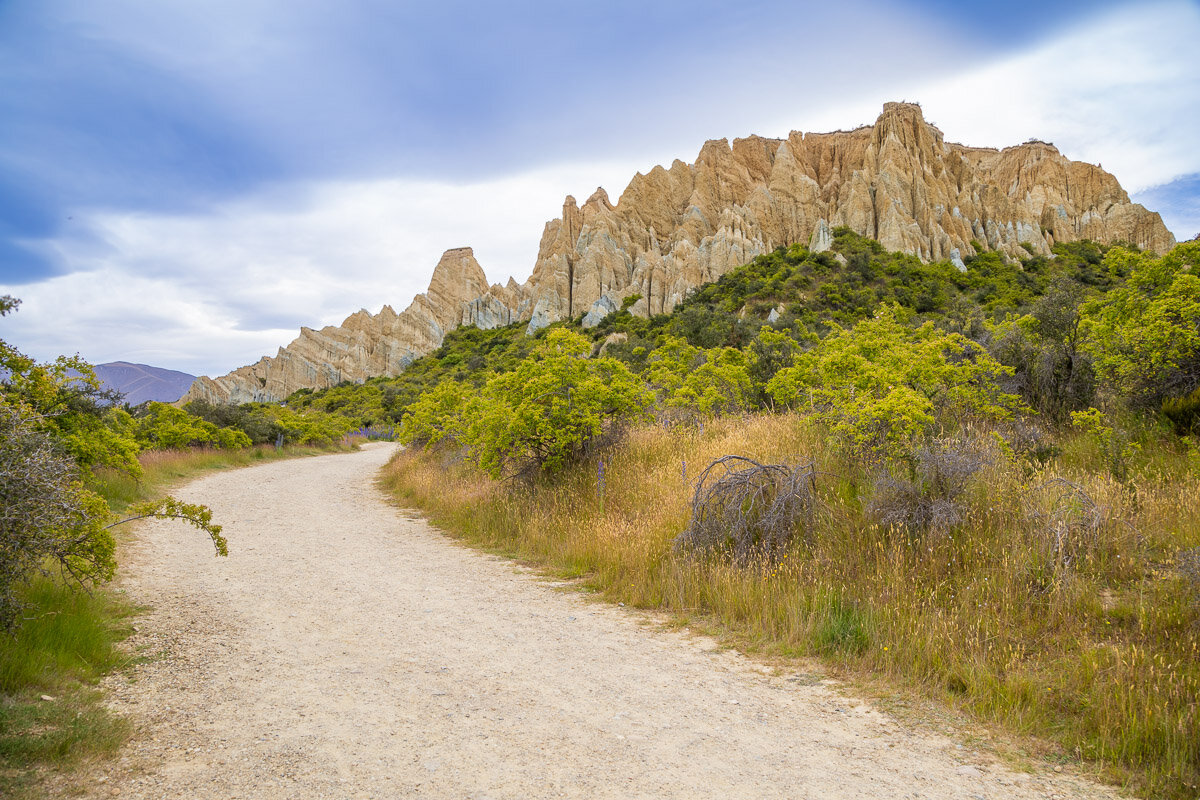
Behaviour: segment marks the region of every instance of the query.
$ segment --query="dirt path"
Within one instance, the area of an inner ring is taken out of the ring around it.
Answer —
[[[144,525],[126,554],[123,586],[135,600],[151,606],[131,644],[157,657],[109,680],[112,706],[134,720],[140,732],[116,764],[76,786],[91,797],[231,799],[238,798],[1066,798],[1109,796],[1106,792],[1064,775],[1016,775],[942,737],[903,730],[888,717],[828,686],[793,675],[777,675],[700,637],[648,628],[639,615],[556,590],[507,562],[458,547],[417,519],[388,505],[372,483],[392,446],[375,444],[358,453],[283,462],[210,476],[186,486],[178,496],[212,505],[231,542],[229,559],[215,559],[206,538],[173,522]]]

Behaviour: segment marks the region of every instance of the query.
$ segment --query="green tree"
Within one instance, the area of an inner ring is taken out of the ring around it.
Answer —
[[[419,399],[410,405],[401,421],[399,438],[402,443],[429,449],[441,443],[460,442],[465,439],[467,421],[476,409],[478,402],[478,393],[471,388],[448,378],[421,395]]]
[[[1128,275],[1126,281],[1084,307],[1084,324],[1090,336],[1089,348],[1094,355],[1099,373],[1111,387],[1141,407],[1158,407],[1167,399],[1184,397],[1200,388],[1200,275],[1196,274],[1200,261],[1200,243],[1190,242],[1179,245],[1163,257],[1114,246],[1106,255],[1103,262],[1110,273]]]
[[[1089,407],[1095,397],[1096,385],[1092,355],[1084,348],[1085,338],[1080,310],[1084,290],[1077,284],[1061,281],[1036,302],[1030,314],[1018,318],[1011,317],[991,328],[992,340],[989,349],[1002,364],[1013,368],[1015,388],[1032,408],[1062,423],[1071,412]]]
[[[149,447],[157,449],[181,449],[199,446],[211,446],[226,449],[242,449],[251,445],[251,439],[242,431],[226,428],[219,428],[214,424],[171,405],[159,402],[150,402],[147,407],[145,414],[139,422],[138,429],[139,438]]]
[[[495,478],[537,468],[549,473],[576,457],[603,434],[614,430],[622,421],[644,417],[653,399],[643,383],[618,361],[609,357],[588,358],[591,346],[587,338],[563,328],[551,329],[530,355],[512,371],[495,376],[486,385],[467,425],[467,441],[479,465]]]
[[[811,409],[829,424],[833,433],[852,450],[892,458],[909,458],[931,433],[936,422],[950,425],[968,417],[1006,418],[1023,405],[1018,397],[1002,392],[997,379],[1011,373],[980,346],[959,334],[941,332],[930,322],[915,328],[901,323],[899,306],[882,306],[872,319],[864,320],[848,330],[836,328],[811,351],[798,357],[794,366],[781,369],[767,385],[768,392],[782,405]]]
[[[111,529],[116,523],[104,499],[84,486],[82,478],[87,470],[99,464],[123,466],[126,458],[136,465],[136,444],[132,443],[133,420],[125,412],[99,408],[100,391],[91,367],[80,359],[60,359],[50,365],[40,365],[0,339],[0,360],[9,375],[0,396],[0,628],[12,630],[19,622],[23,606],[19,588],[33,574],[58,569],[64,576],[80,583],[110,580],[116,567]],[[226,543],[207,508],[167,498],[132,508],[134,515],[185,519],[210,534],[219,555],[226,553]],[[15,299],[0,297],[0,316],[17,308]],[[75,380],[62,368],[68,366],[83,378]],[[88,438],[88,431],[100,438],[98,442]]]
[[[677,387],[666,400],[665,405],[670,408],[693,409],[706,416],[717,416],[748,411],[753,405],[753,386],[748,369],[748,358],[742,350],[725,347],[704,351],[702,363],[686,373]]]
[[[37,430],[45,431],[83,467],[110,466],[140,477],[141,467],[137,460],[138,444],[130,435],[126,418],[112,408],[121,399],[119,394],[104,390],[91,365],[78,356],[61,356],[51,362],[41,363],[21,353],[0,339],[0,389],[10,407],[15,409]],[[17,310],[20,301],[4,295],[0,300],[0,317]]]

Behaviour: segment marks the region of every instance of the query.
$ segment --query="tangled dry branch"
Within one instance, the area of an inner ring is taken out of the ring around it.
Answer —
[[[798,465],[780,464],[763,464],[744,456],[728,455],[713,461],[698,477],[692,502],[692,519],[689,525],[676,539],[675,546],[678,551],[725,553],[741,564],[756,558],[776,559],[786,550],[798,533],[808,535],[814,527],[816,512],[816,472],[812,461]]]
[[[910,477],[887,474],[878,478],[866,506],[867,513],[881,526],[939,533],[944,533],[962,524],[966,517],[966,493],[974,475],[992,462],[991,455],[964,442],[950,441],[917,450],[914,474]]]
[[[1105,511],[1078,485],[1062,478],[1056,477],[1029,489],[1026,495],[1026,517],[1036,538],[1049,550],[1048,554],[1056,564],[1067,569],[1082,554],[1094,547],[1106,519]]]

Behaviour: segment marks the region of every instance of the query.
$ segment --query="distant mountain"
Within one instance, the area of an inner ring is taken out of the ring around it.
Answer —
[[[95,365],[95,372],[106,388],[118,391],[125,395],[125,401],[133,406],[148,401],[174,402],[180,399],[194,381],[195,376],[182,372],[140,364],[119,361]]]

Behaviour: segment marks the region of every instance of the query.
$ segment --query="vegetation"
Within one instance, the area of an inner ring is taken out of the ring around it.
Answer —
[[[781,247],[695,291],[670,314],[635,317],[633,296],[591,330],[569,319],[527,337],[522,324],[486,331],[463,326],[400,375],[294,394],[281,404],[114,407],[78,359],[39,366],[0,342],[6,370],[3,459],[20,464],[37,451],[46,471],[9,484],[59,499],[60,512],[100,520],[99,495],[113,507],[141,500],[141,473],[170,463],[171,448],[194,447],[192,459],[269,458],[274,444],[332,442],[355,430],[397,431],[410,448],[391,465],[388,479],[395,492],[472,542],[545,564],[625,603],[664,609],[762,651],[786,656],[812,654],[889,692],[921,693],[957,705],[982,720],[1051,742],[1050,757],[1079,764],[1155,797],[1194,797],[1200,775],[1200,520],[1194,498],[1200,495],[1200,249],[1192,242],[1162,256],[1079,241],[1018,262],[977,244],[964,269],[892,252],[841,227],[827,253]],[[108,563],[106,519],[83,538],[54,538],[75,523],[50,520],[22,528],[28,554],[11,572],[34,577],[47,557],[86,571]],[[169,503],[140,509],[150,513],[181,512]]]
[[[1192,244],[1161,256],[1081,242],[1017,263],[979,247],[963,272],[948,264],[924,264],[839,229],[833,252],[813,254],[802,247],[777,250],[695,292],[673,314],[637,319],[624,307],[589,332],[568,320],[529,340],[530,357],[512,364],[513,332],[489,332],[490,351],[507,354],[466,372],[454,337],[421,367],[427,393],[400,415],[402,439],[422,447],[399,456],[388,477],[395,492],[459,535],[574,576],[611,597],[713,625],[740,644],[783,655],[820,654],[841,670],[950,702],[987,721],[1053,742],[1049,757],[1079,763],[1150,796],[1191,797],[1200,783],[1200,578],[1200,517],[1191,498],[1200,493],[1200,449],[1193,437],[1200,412],[1200,304]],[[603,448],[568,447],[523,485],[493,482],[502,474],[472,438],[484,420],[512,419],[516,404],[538,397],[545,341],[571,341],[577,364],[619,361],[652,395],[656,425],[644,425],[642,403],[621,410],[609,424],[628,438],[608,437]],[[502,403],[485,388],[501,385],[511,392]],[[586,359],[585,336],[606,357]],[[688,465],[703,468],[695,485],[688,480]]]
[[[1146,797],[1194,798],[1200,775],[1200,572],[1200,465],[1170,434],[1154,428],[1139,432],[1143,446],[1133,457],[1127,483],[1110,476],[1092,433],[1063,431],[1058,456],[1041,465],[1006,427],[966,430],[934,452],[884,478],[866,462],[828,448],[828,432],[818,420],[803,413],[721,417],[701,426],[635,427],[620,445],[598,452],[528,486],[493,481],[470,462],[447,460],[442,453],[406,450],[388,467],[384,480],[400,501],[426,510],[435,524],[477,546],[536,563],[615,602],[670,612],[676,619],[720,634],[738,648],[780,657],[821,656],[832,670],[872,687],[887,703],[921,695],[957,708],[1006,732],[1031,736],[1032,754],[1126,785]],[[771,530],[738,513],[726,522],[729,539],[699,551],[674,545],[691,521],[697,471],[727,454],[741,454],[764,464],[813,465],[813,504],[798,503],[786,547],[762,548]],[[604,460],[603,495],[598,484],[598,461]]]

